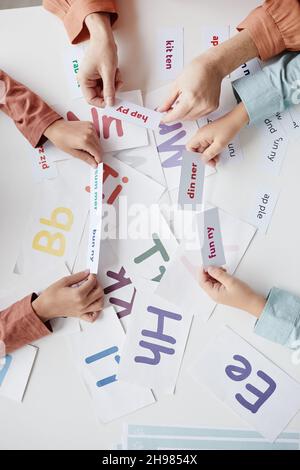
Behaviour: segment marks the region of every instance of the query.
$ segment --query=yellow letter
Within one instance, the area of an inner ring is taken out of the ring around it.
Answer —
[[[44,219],[40,219],[40,223],[46,225],[55,227],[66,231],[70,231],[74,220],[73,214],[71,210],[67,208],[60,207],[58,208],[57,208],[52,212],[50,220]],[[67,218],[67,219],[65,224],[61,223],[58,220],[58,216],[61,214],[65,214]]]
[[[47,253],[56,256],[60,257],[64,255],[65,249],[65,238],[62,234],[58,233],[54,234],[50,234],[50,232],[46,231],[40,231],[34,238],[32,245],[33,249]],[[55,241],[59,241],[60,245],[59,248],[54,248]],[[40,242],[44,237],[46,240],[46,245],[41,244]]]

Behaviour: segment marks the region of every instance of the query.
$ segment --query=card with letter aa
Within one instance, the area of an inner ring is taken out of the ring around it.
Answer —
[[[125,149],[148,146],[148,138],[147,129],[133,124],[122,119],[120,115],[114,117],[108,113],[106,109],[102,109],[90,106],[83,98],[75,100],[56,104],[56,110],[69,121],[91,121],[94,125],[101,142],[101,147],[104,153],[113,152],[117,152]],[[142,95],[140,90],[135,90],[116,94],[117,98],[134,104],[138,107],[143,105]]]
[[[198,220],[198,226],[201,243],[203,241],[201,245],[202,262],[204,267],[213,266],[222,266],[226,264],[220,223],[219,212],[217,208],[213,208],[205,211],[199,215]]]
[[[160,80],[175,80],[183,68],[184,58],[183,27],[175,27],[173,28],[163,28],[158,31],[157,40],[158,73]]]
[[[122,349],[125,338],[125,334],[113,308],[111,307],[103,310],[100,317],[92,325],[84,323],[82,332],[75,334],[70,337],[79,370],[90,394],[94,405],[95,411],[102,422],[106,423],[144,407],[149,405],[155,402],[152,392],[146,388],[119,380],[118,371],[120,361],[123,354]]]
[[[5,397],[20,402],[22,402],[26,387],[29,380],[32,368],[34,363],[38,348],[30,345],[26,345],[12,353],[7,354],[4,358],[0,356],[0,397]]]
[[[170,191],[179,187],[182,159],[188,142],[195,134],[198,130],[198,126],[196,122],[192,121],[186,121],[182,122],[178,121],[170,124],[160,124],[158,129],[154,130],[154,135],[158,152],[163,170],[165,175],[167,186]],[[170,93],[170,89],[168,85],[146,94],[145,101],[146,106],[152,109],[158,108],[168,97]]]
[[[175,388],[192,320],[192,314],[188,312],[183,312],[175,305],[164,300],[152,293],[152,285],[148,282],[143,282],[143,286],[138,292],[124,346],[119,371],[119,377],[127,382],[134,383],[165,393],[173,394]]]
[[[199,210],[203,200],[204,183],[205,173],[205,167],[200,158],[200,155],[196,153],[185,151],[182,158],[181,174],[178,198],[178,203],[182,209],[186,209]]]
[[[204,385],[235,412],[272,443],[300,409],[300,384],[293,379],[242,338],[230,329],[226,327],[221,329],[217,337],[213,339],[199,356],[199,360],[191,369],[191,374],[200,384]]]

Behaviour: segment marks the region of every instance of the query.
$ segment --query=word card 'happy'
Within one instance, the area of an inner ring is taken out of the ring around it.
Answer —
[[[130,122],[132,124],[148,129],[152,129],[154,130],[158,128],[160,124],[162,115],[158,112],[130,102],[119,99],[116,99],[116,104],[111,107],[106,106],[105,111],[108,115],[118,119]]]
[[[202,261],[204,267],[213,266],[222,266],[226,264],[220,224],[219,213],[217,208],[213,208],[205,211],[199,216],[198,221],[198,227],[200,238],[203,242],[201,247]]]
[[[157,44],[158,70],[159,78],[162,80],[175,80],[183,68],[184,58],[183,29],[182,27],[178,27],[174,28],[163,28],[158,31]]]
[[[203,199],[204,182],[205,174],[205,167],[201,161],[199,154],[191,152],[185,151],[182,158],[181,174],[178,198],[178,204],[183,208],[197,210],[202,203]]]
[[[267,187],[263,187],[258,189],[257,193],[255,194],[252,207],[250,213],[249,218],[249,222],[251,223],[264,233],[266,233],[268,228],[271,221],[272,215],[276,206],[279,196],[279,191],[271,189]]]
[[[166,393],[173,393],[178,376],[193,316],[190,312],[182,312],[177,306],[162,299],[154,294],[145,295],[145,291],[151,292],[152,286],[145,282],[142,290],[138,291],[137,297],[123,349],[123,354],[119,370],[119,377],[127,382],[134,383]]]
[[[102,224],[102,208],[103,190],[102,192],[103,184],[103,163],[100,163],[96,169],[91,169],[90,194],[90,216],[89,233],[88,248],[87,259],[88,263],[87,266],[90,270],[90,274],[97,274],[98,270],[101,238]]]
[[[226,326],[220,332],[217,337],[213,339],[201,354],[199,360],[190,370],[192,376],[202,385],[207,387],[222,401],[233,409],[236,413],[270,441],[273,442],[294,416],[300,408],[300,384],[283,371],[254,348],[246,341]]]
[[[118,370],[121,359],[123,359],[123,345],[125,338],[125,334],[112,306],[103,310],[100,317],[92,324],[84,323],[82,332],[75,334],[70,337],[78,366],[87,388],[92,398],[95,411],[101,421],[106,423],[156,402],[152,393],[149,389],[119,380]]]

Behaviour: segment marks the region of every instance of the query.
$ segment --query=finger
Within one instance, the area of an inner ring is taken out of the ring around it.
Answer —
[[[166,112],[170,110],[178,98],[179,94],[179,91],[176,85],[174,84],[172,87],[172,88],[168,97],[161,107],[160,107],[156,110],[159,112]]]
[[[85,162],[89,165],[96,169],[97,167],[97,163],[93,157],[88,153],[84,151],[80,150],[72,149],[69,153],[76,158],[77,158]]]
[[[93,157],[96,162],[99,163],[101,162],[102,153],[100,143],[100,141],[97,135],[96,130],[93,130],[93,132],[88,138],[82,145],[83,148],[79,150],[82,150],[88,153],[92,157]]]
[[[162,121],[164,123],[169,123],[180,120],[184,120],[186,117],[191,108],[190,104],[184,100],[178,102],[173,108],[173,109],[163,116]]]
[[[104,302],[104,299],[102,298],[91,304],[85,309],[84,308],[84,313],[91,312],[95,312],[102,311]]]
[[[116,73],[116,69],[114,68],[110,68],[108,69],[103,69],[102,75],[103,87],[103,97],[106,105],[109,106],[113,106],[115,102],[115,91]]]
[[[93,323],[95,321],[96,321],[100,314],[100,312],[88,312],[90,313],[86,313],[80,316],[80,319],[88,322]]]
[[[99,285],[92,291],[91,291],[87,299],[87,304],[88,306],[97,301],[103,298],[104,293],[102,288],[103,287]]]
[[[90,274],[88,278],[79,288],[79,293],[83,295],[82,296],[87,298],[91,292],[91,291],[97,287],[98,281],[96,275],[92,274]]]
[[[220,153],[221,149],[221,147],[219,143],[214,142],[203,152],[202,157],[203,162],[206,163],[214,158]]]
[[[70,287],[79,283],[87,279],[90,274],[90,270],[86,270],[84,271],[64,277],[61,281],[65,287]]]
[[[214,279],[218,281],[218,282],[226,287],[227,287],[229,283],[232,279],[233,277],[229,274],[226,271],[226,270],[220,267],[214,267],[210,266],[207,270],[208,270],[208,274]]]
[[[204,288],[204,287],[209,280],[209,276],[207,272],[202,268],[199,273],[199,280],[200,286]]]
[[[203,133],[200,131],[198,131],[189,141],[187,144],[187,149],[193,151],[193,150],[199,152],[199,153],[203,153],[210,144],[209,143],[205,138],[205,137],[201,135]]]
[[[102,88],[100,85],[100,81],[95,80],[91,80],[79,79],[80,84],[82,91],[84,97],[89,104],[96,107],[104,107],[105,105]]]
[[[124,81],[122,79],[121,73],[119,69],[117,69],[116,77],[115,81],[115,85],[116,91],[120,90],[122,87],[124,83]]]

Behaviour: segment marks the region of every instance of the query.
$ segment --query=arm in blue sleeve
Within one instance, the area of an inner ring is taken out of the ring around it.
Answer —
[[[293,105],[300,103],[300,53],[286,53],[276,57],[276,58],[265,65],[262,70],[251,76],[238,79],[232,83],[233,89],[238,102],[243,102],[248,113],[250,124],[259,122]]]
[[[263,337],[293,349],[298,349],[300,346],[300,298],[293,295],[285,291],[273,287],[270,292],[264,309],[254,328],[255,333]]]

